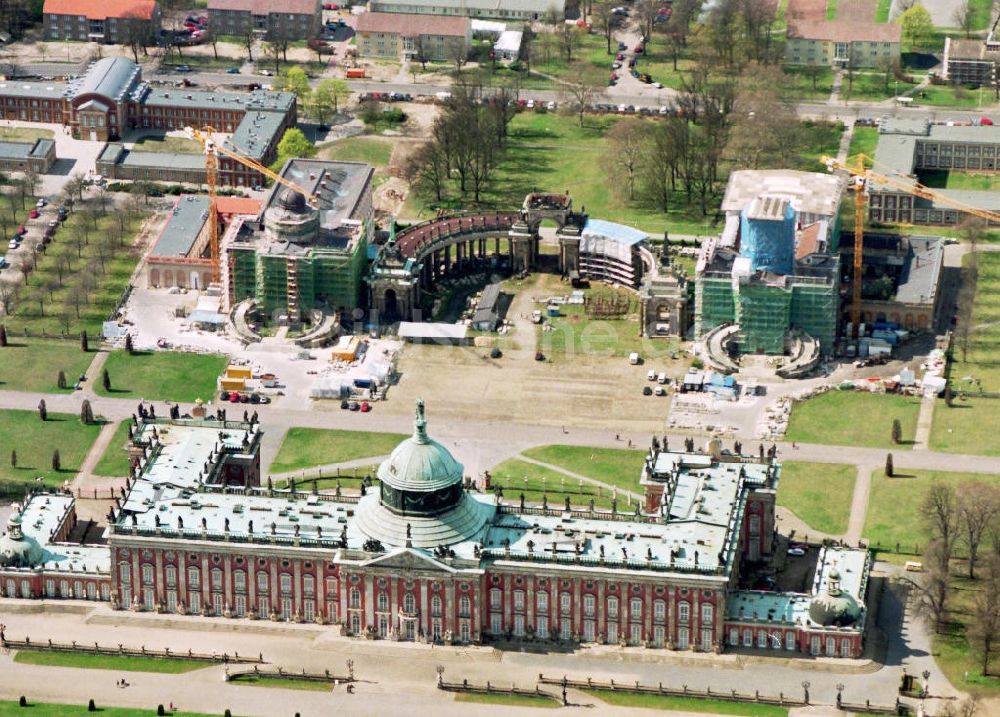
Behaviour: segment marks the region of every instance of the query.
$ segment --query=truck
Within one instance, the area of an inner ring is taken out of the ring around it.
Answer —
[[[536,309],[532,313],[532,323],[537,324],[541,324],[543,319],[541,311]]]
[[[346,71],[346,77],[349,79],[357,79],[366,77],[366,72],[364,68],[351,68]]]
[[[630,365],[638,365],[641,360],[639,355],[636,351],[629,354],[628,360]]]

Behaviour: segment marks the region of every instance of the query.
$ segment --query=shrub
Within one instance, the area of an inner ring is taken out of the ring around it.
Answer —
[[[88,708],[87,708],[89,712],[96,712],[97,710],[96,703],[95,705],[95,701],[92,697],[88,703]]]
[[[27,707],[28,705],[25,695],[21,695],[19,699],[19,706],[22,707]]]
[[[158,704],[157,710],[156,713],[158,717],[165,717],[166,713],[164,706],[162,704]]]

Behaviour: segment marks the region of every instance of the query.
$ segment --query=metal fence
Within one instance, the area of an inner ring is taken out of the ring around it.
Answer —
[[[488,681],[483,685],[476,685],[464,679],[461,683],[455,682],[449,682],[439,679],[437,686],[440,690],[459,693],[465,693],[488,694],[546,698],[560,703],[562,699],[555,694],[543,690],[537,686],[533,689],[527,689],[519,688],[512,684],[508,687],[497,686]]]
[[[174,651],[169,648],[161,650],[151,650],[143,646],[139,648],[132,648],[119,644],[115,647],[101,646],[96,642],[91,645],[80,644],[75,641],[68,643],[56,643],[50,639],[44,642],[34,642],[27,636],[22,640],[7,639],[5,635],[1,641],[4,648],[14,650],[29,650],[43,652],[58,652],[79,654],[177,659],[224,664],[264,664],[262,652],[257,656],[241,655],[237,652],[231,655],[227,653],[197,653],[192,650],[185,651]]]
[[[272,670],[262,670],[255,664],[252,669],[233,671],[226,667],[225,678],[226,682],[237,681],[246,677],[258,677],[264,679],[291,679],[316,682],[324,682],[334,684],[355,682],[356,678],[353,671],[347,676],[335,675],[328,670],[321,673],[310,673],[303,669],[299,672],[289,671],[279,667]]]

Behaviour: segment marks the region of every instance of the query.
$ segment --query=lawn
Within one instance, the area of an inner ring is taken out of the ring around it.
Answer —
[[[129,475],[129,467],[128,453],[126,449],[126,444],[128,440],[128,427],[132,421],[126,420],[119,423],[112,438],[100,460],[92,471],[94,475],[112,477],[125,477]]]
[[[456,702],[476,704],[492,704],[510,707],[541,708],[556,708],[561,706],[558,702],[550,698],[542,696],[520,695],[493,693],[458,693],[455,697]]]
[[[888,551],[919,553],[925,546],[927,535],[919,518],[920,512],[919,508],[926,492],[933,481],[940,480],[956,485],[963,480],[974,479],[1000,486],[1000,475],[942,472],[906,469],[897,471],[896,476],[888,479],[880,469],[873,473],[864,533],[872,547]]]
[[[902,450],[910,447],[915,432],[920,402],[920,398],[852,391],[840,391],[834,390],[794,404],[785,438],[789,441],[849,446],[856,446]],[[903,444],[895,446],[890,438],[894,418],[901,421]],[[866,420],[858,420],[858,416],[864,416]]]
[[[936,662],[950,682],[958,689],[964,691],[975,691],[988,698],[1000,696],[1000,679],[997,675],[997,658],[991,662],[991,674],[983,675],[980,656],[970,645],[967,633],[976,595],[984,588],[983,580],[970,581],[967,577],[965,564],[953,562],[951,566],[951,593],[949,613],[950,621],[945,625],[944,633],[933,635],[933,652]],[[983,572],[981,567],[977,572]]]
[[[560,472],[517,459],[510,459],[499,464],[490,470],[492,487],[502,487],[505,502],[509,505],[518,505],[522,492],[527,503],[541,503],[546,496],[551,507],[564,506],[567,496],[574,508],[583,509],[589,507],[590,500],[594,500],[595,507],[611,508],[613,490],[576,480]],[[618,509],[624,513],[630,507],[628,499],[623,496],[618,499]]]
[[[0,141],[15,142],[33,142],[38,139],[51,139],[54,135],[53,131],[48,129],[24,127],[2,127],[0,130]]]
[[[163,135],[150,135],[138,139],[134,144],[135,151],[181,154],[199,154],[203,152],[201,144],[194,140],[182,137]]]
[[[920,172],[920,181],[928,187],[934,188],[989,191],[1000,191],[1000,175],[970,172],[958,170],[942,170],[938,171],[926,171]]]
[[[853,131],[851,142],[848,152],[848,157],[853,157],[860,153],[870,157],[874,157],[878,142],[878,129],[873,127],[860,127],[856,126]],[[866,159],[865,166],[870,168],[872,165],[872,160]]]
[[[85,373],[96,353],[81,351],[79,342],[35,339],[22,339],[11,336],[7,347],[0,349],[0,386],[5,390],[56,393],[71,393],[78,377]],[[58,389],[58,374],[61,369],[65,373],[67,389]]]
[[[1000,254],[980,252],[977,256],[978,264],[978,277],[972,315],[972,330],[967,342],[960,332],[956,339],[950,375],[953,391],[973,390],[978,385],[984,392],[1000,392]]]
[[[181,659],[153,657],[138,657],[126,655],[109,655],[48,651],[18,650],[14,658],[15,662],[35,665],[140,672],[179,674],[210,667],[213,663]]]
[[[388,165],[394,146],[391,142],[369,137],[357,137],[329,142],[318,146],[318,157],[322,159],[345,161],[364,162],[377,167],[384,167]]]
[[[292,678],[288,677],[277,677],[257,675],[241,675],[232,677],[229,684],[237,686],[253,686],[257,687],[291,689],[297,690],[330,692],[333,688],[333,684],[327,682]]]
[[[833,77],[832,68],[824,67],[806,69],[802,67],[788,66],[783,69],[785,81],[781,88],[782,97],[788,100],[827,99],[832,91]]]
[[[781,473],[777,496],[777,504],[786,507],[813,529],[832,535],[841,535],[847,531],[856,473],[854,465],[786,461],[781,466]]]
[[[735,702],[720,700],[678,697],[621,691],[601,690],[584,690],[589,694],[611,705],[623,707],[633,707],[688,712],[694,712],[718,715],[735,715],[749,717],[787,717],[789,712],[788,708],[771,705]]]
[[[563,304],[560,308],[560,316],[545,317],[545,324],[537,327],[537,348],[552,362],[578,361],[581,356],[619,357],[624,361],[631,352],[638,352],[648,361],[670,362],[669,355],[678,350],[678,344],[672,341],[654,340],[639,335],[638,317],[638,306],[634,293],[599,285],[585,291],[588,298],[612,300],[616,298],[629,303],[627,313],[621,318],[591,318],[581,304]],[[550,326],[552,330],[544,330],[544,326]]]
[[[841,99],[878,101],[904,94],[915,84],[907,81],[898,81],[890,77],[887,84],[884,73],[875,73],[859,72],[855,75],[852,87],[845,76],[840,89],[840,95]]]
[[[111,391],[105,392],[100,376],[91,377],[98,395],[149,400],[170,400],[178,402],[192,402],[196,399],[210,400],[215,392],[217,379],[229,361],[226,356],[215,354],[201,354],[161,351],[142,351],[131,354],[122,350],[112,352],[104,365],[110,377]]]
[[[277,455],[267,471],[271,473],[285,473],[323,465],[339,463],[388,454],[408,436],[402,434],[345,430],[292,427],[287,432]]]
[[[990,107],[993,103],[992,91],[985,89],[973,90],[961,86],[939,85],[931,85],[914,93],[914,105],[942,106],[956,108],[974,108],[978,106]]]
[[[127,210],[113,211],[96,208],[92,211],[75,210],[61,226],[44,254],[39,254],[27,284],[19,285],[14,301],[13,312],[5,321],[8,333],[19,333],[27,329],[34,335],[74,335],[84,328],[94,341],[100,334],[102,324],[117,305],[139,260],[138,250],[133,244],[133,238],[145,216],[139,211]]]
[[[889,15],[891,8],[892,0],[878,0],[874,19],[876,23],[887,23],[889,19]]]
[[[993,9],[993,0],[969,0],[969,5],[973,12],[973,18],[971,26],[971,31],[981,31],[988,27]]]
[[[28,715],[32,717],[89,717],[96,713],[89,712],[86,704],[77,705],[28,702],[28,708],[21,708],[17,701],[0,701],[0,717],[24,717]],[[157,714],[155,709],[146,710],[133,708],[111,707],[98,705],[99,713],[105,717],[153,717]],[[170,712],[172,717],[218,717],[218,715],[180,711]]]
[[[316,479],[317,491],[334,492],[338,484],[346,491],[359,492],[361,483],[367,475],[375,485],[379,482],[376,476],[379,464],[344,469],[330,476]],[[303,480],[296,480],[296,489],[299,493],[311,491],[313,479],[309,478]],[[278,479],[273,481],[274,487],[280,489],[288,487],[289,483],[287,479]]]
[[[565,445],[549,445],[525,450],[523,455],[592,479],[627,490],[640,492],[639,481],[647,452],[643,450],[596,448]]]
[[[0,491],[9,495],[22,493],[25,487],[58,487],[75,475],[100,431],[100,425],[83,425],[74,414],[48,413],[48,420],[41,422],[36,411],[20,410],[2,410],[0,415]],[[54,449],[59,449],[61,466],[59,472],[52,469],[52,458]],[[17,467],[12,467],[10,459],[12,450],[17,452]]]
[[[996,439],[996,426],[1000,424],[1000,399],[973,397],[965,400],[957,397],[950,408],[943,400],[936,401],[930,441],[931,450],[944,452],[1000,456],[1000,443]]]

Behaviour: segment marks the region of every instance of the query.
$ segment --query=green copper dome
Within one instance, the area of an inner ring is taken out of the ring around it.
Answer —
[[[427,434],[423,400],[418,399],[417,404],[413,435],[395,448],[388,459],[380,465],[377,475],[382,483],[396,490],[412,492],[430,492],[455,485],[461,485],[464,468],[442,444],[429,438]]]
[[[32,567],[42,562],[43,556],[43,550],[35,539],[24,535],[22,531],[20,516],[16,513],[12,513],[8,521],[6,534],[0,539],[0,566],[21,567]]]
[[[814,597],[811,601],[809,607],[809,616],[813,623],[824,626],[848,626],[856,623],[861,614],[861,610],[856,601],[851,595],[841,590],[839,582],[840,578],[839,571],[834,568],[830,572],[827,582],[827,591]]]

